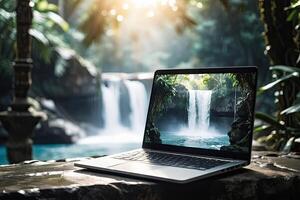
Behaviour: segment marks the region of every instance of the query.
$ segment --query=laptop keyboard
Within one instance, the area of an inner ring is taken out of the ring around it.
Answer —
[[[142,151],[137,151],[129,152],[117,155],[111,158],[126,160],[134,161],[138,161],[156,164],[168,166],[185,168],[201,170],[209,169],[218,166],[228,163],[230,161],[226,161],[208,158],[203,158],[187,156],[178,155],[165,153],[153,152],[148,152],[141,150]]]

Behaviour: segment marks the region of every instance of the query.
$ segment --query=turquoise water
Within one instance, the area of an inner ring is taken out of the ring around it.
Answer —
[[[180,146],[191,147],[201,148],[219,150],[221,146],[226,146],[230,144],[229,139],[229,137],[225,134],[214,135],[209,137],[206,135],[205,137],[194,135],[182,135],[170,132],[161,132],[161,136],[162,142],[163,144],[167,144]]]
[[[59,144],[43,145],[33,145],[33,159],[38,160],[55,160],[67,158],[85,157],[89,156],[106,155],[117,153],[134,149],[141,147],[141,143],[125,143],[121,144],[81,144],[63,145]],[[0,145],[0,164],[7,164],[6,153],[6,149],[4,145]]]
[[[87,138],[80,144],[65,145],[61,144],[41,145],[33,145],[33,159],[38,160],[55,160],[69,158],[84,157],[93,156],[108,155],[134,149],[141,147],[141,139],[136,139],[130,135],[123,134],[123,136],[117,135],[116,137],[110,136],[107,138],[104,137],[98,138],[98,136],[94,137]],[[170,144],[174,145],[213,149],[218,149],[222,146],[229,145],[229,139],[226,134],[220,135],[216,135],[212,137],[203,137],[192,135],[182,135],[176,134],[169,132],[161,132],[161,139],[164,144]],[[7,164],[6,153],[6,149],[4,145],[0,145],[0,164]],[[102,144],[92,143],[93,141],[96,142],[102,141]]]

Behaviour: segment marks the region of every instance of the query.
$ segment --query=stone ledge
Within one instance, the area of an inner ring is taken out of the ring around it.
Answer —
[[[38,161],[24,164],[0,166],[0,199],[70,199],[152,199],[202,199],[242,199],[298,199],[300,195],[300,160],[298,156],[288,157],[266,152],[255,152],[250,166],[231,173],[202,180],[186,185],[169,184],[161,182],[154,182],[93,172],[74,167],[73,161],[55,162],[42,162]]]

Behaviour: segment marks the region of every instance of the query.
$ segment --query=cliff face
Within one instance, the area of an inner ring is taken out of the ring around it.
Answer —
[[[183,126],[183,125],[187,125],[188,121],[188,103],[189,95],[188,91],[185,86],[181,85],[175,86],[177,93],[174,97],[173,96],[171,101],[167,106],[166,104],[166,109],[161,116],[157,119],[156,124],[159,129],[177,130]]]
[[[251,140],[251,135],[252,113],[251,106],[253,99],[252,101],[253,95],[249,91],[246,96],[247,97],[240,97],[237,103],[236,107],[236,111],[235,118],[231,126],[231,130],[228,133],[230,144],[229,146],[225,146],[221,147],[221,150],[230,151],[248,152],[249,150],[249,140]]]

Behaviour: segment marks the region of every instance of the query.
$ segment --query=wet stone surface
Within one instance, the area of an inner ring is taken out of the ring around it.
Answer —
[[[159,182],[155,182],[139,179],[127,178],[111,175],[92,172],[78,168],[73,165],[74,160],[69,160],[56,162],[52,161],[47,162],[33,161],[22,164],[12,165],[0,166],[0,199],[70,199],[144,199],[148,200],[157,199],[273,199],[298,199],[300,195],[300,157],[291,155],[287,156],[279,156],[278,154],[270,152],[254,152],[251,165],[240,170],[226,174],[183,185],[170,184]]]

